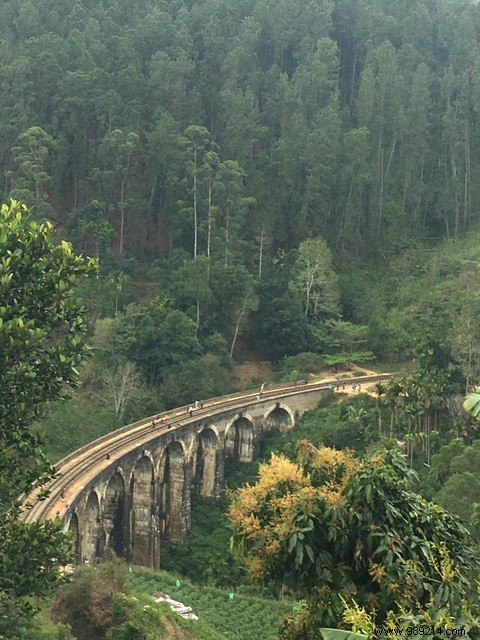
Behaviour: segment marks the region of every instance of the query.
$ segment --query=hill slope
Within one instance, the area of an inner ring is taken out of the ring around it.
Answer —
[[[130,581],[135,593],[151,595],[156,591],[161,591],[191,607],[199,619],[198,623],[188,622],[188,629],[197,629],[202,638],[210,625],[218,635],[210,636],[209,640],[223,639],[234,640],[267,640],[274,637],[278,631],[282,617],[291,610],[291,602],[274,600],[253,596],[237,594],[231,600],[228,590],[211,587],[202,587],[182,579],[180,588],[176,587],[176,577],[165,572],[136,568],[130,575]]]

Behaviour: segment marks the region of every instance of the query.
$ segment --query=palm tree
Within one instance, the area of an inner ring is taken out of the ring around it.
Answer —
[[[480,421],[480,394],[476,392],[467,394],[466,398],[463,404],[464,409],[474,417],[475,419]]]

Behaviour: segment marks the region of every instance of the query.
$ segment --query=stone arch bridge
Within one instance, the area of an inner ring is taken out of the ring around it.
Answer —
[[[305,411],[315,407],[331,386],[331,380],[318,383],[285,385],[258,392],[243,393],[210,400],[191,413],[184,407],[136,422],[103,437],[76,451],[57,464],[57,477],[49,485],[49,498],[40,502],[33,493],[25,503],[24,520],[29,521],[61,518],[64,530],[73,532],[75,561],[97,563],[109,549],[135,564],[159,568],[161,540],[181,540],[190,526],[190,497],[193,489],[203,496],[218,496],[223,487],[225,458],[229,455],[241,463],[255,458],[263,432],[273,428],[283,431],[293,427]],[[363,385],[370,385],[388,379],[388,373],[354,379]]]

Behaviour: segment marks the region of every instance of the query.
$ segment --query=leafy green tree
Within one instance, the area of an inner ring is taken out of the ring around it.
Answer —
[[[257,310],[259,301],[256,293],[254,279],[243,266],[232,264],[226,266],[222,263],[217,262],[212,265],[210,280],[210,286],[215,303],[213,307],[213,311],[216,327],[220,331],[230,339],[230,355],[233,356],[238,337],[247,326],[252,312]]]
[[[225,268],[233,261],[236,255],[241,254],[242,236],[241,232],[244,225],[246,210],[255,202],[254,198],[246,196],[243,182],[245,173],[236,161],[226,160],[219,166],[218,174],[219,178],[218,190],[219,194],[219,209],[218,214],[219,220],[218,225],[222,228],[223,254]]]
[[[33,488],[40,488],[55,472],[41,452],[41,438],[31,425],[42,415],[47,402],[63,397],[65,386],[75,387],[77,380],[77,369],[86,355],[84,309],[74,294],[74,288],[80,279],[94,271],[95,265],[93,261],[74,254],[68,242],[55,243],[53,226],[49,223],[39,224],[29,220],[26,207],[12,200],[10,205],[3,205],[0,211],[0,350],[2,358],[0,378],[0,634],[9,639],[9,609],[28,612],[36,596],[46,596],[59,581],[58,566],[68,560],[68,544],[58,522],[24,524],[19,519],[21,508],[17,501],[21,493],[28,494]]]
[[[191,304],[195,302],[195,337],[197,337],[201,329],[201,313],[213,300],[212,292],[208,281],[209,277],[209,261],[207,256],[199,256],[195,259],[186,261],[181,269],[175,272],[172,286],[170,290],[170,294],[181,309],[184,308],[186,313],[190,312]]]
[[[185,198],[183,183],[184,175],[180,168],[185,166],[186,140],[181,134],[181,126],[172,114],[163,110],[159,110],[152,124],[152,129],[147,136],[146,143],[142,148],[142,164],[144,164],[144,175],[148,179],[150,207],[153,223],[153,232],[147,239],[151,243],[153,237],[157,248],[164,250],[171,244],[176,243],[181,231],[185,225],[179,220],[178,201]]]
[[[255,327],[252,331],[251,342],[270,359],[274,361],[280,360],[286,356],[291,356],[309,349],[310,334],[306,316],[302,307],[302,302],[298,295],[290,293],[285,276],[281,269],[271,273],[263,279],[258,289],[259,305],[258,309],[254,316]]]
[[[405,457],[397,451],[380,452],[360,462],[350,453],[324,448],[316,449],[307,441],[297,443],[298,460],[296,464],[280,456],[273,456],[270,463],[261,466],[258,484],[237,490],[229,513],[235,527],[236,546],[245,557],[252,575],[260,579],[269,578],[279,585],[288,583],[298,596],[308,598],[307,615],[300,618],[300,627],[291,620],[285,625],[283,638],[311,638],[320,625],[344,626],[349,605],[367,612],[376,625],[421,624],[427,621],[436,628],[451,628],[452,624],[474,634],[478,629],[478,597],[471,580],[479,566],[478,550],[472,545],[467,532],[455,518],[435,505],[426,502],[408,488],[411,477]]]
[[[49,164],[49,156],[54,144],[54,139],[39,126],[34,126],[19,135],[16,144],[12,149],[12,155],[18,170],[9,173],[12,183],[11,197],[20,198],[26,200],[38,218],[47,217],[55,217],[55,213],[48,203],[48,195],[46,190],[51,181],[51,177],[48,172]]]
[[[170,367],[166,373],[160,389],[160,395],[165,405],[170,408],[187,404],[197,400],[223,395],[231,391],[229,375],[230,361],[226,358],[212,353],[208,353],[200,357],[191,359],[187,362]]]
[[[170,308],[167,303],[156,297],[148,306],[128,305],[124,316],[119,317],[115,340],[115,355],[127,358],[136,364],[150,383],[161,382],[167,374],[170,367],[185,363],[201,354],[201,348],[195,334],[195,322],[180,310]]]
[[[214,201],[214,189],[216,185],[216,180],[220,161],[217,153],[213,151],[208,151],[205,155],[205,160],[202,169],[207,188],[207,231],[206,254],[209,261],[210,261],[212,252],[212,233],[214,232],[215,222],[215,214],[218,209]],[[208,264],[208,269],[211,267]]]
[[[142,385],[141,377],[134,364],[128,361],[123,363],[117,363],[115,367],[105,369],[103,373],[103,384],[114,407],[117,422],[119,426],[123,426],[123,417],[128,406],[138,395]]]
[[[191,209],[193,214],[193,234],[194,238],[193,245],[193,258],[196,259],[199,251],[198,241],[199,225],[199,200],[198,175],[205,151],[208,145],[210,137],[209,131],[204,127],[192,125],[185,130],[185,136],[189,141],[189,169],[191,174],[192,186],[192,205]]]
[[[72,230],[73,236],[76,236],[81,249],[88,251],[93,249],[94,256],[98,259],[107,255],[114,235],[114,228],[107,219],[106,208],[104,204],[94,200],[87,205],[76,210],[70,214],[67,220],[67,229]]]
[[[461,439],[457,438],[440,448],[440,450],[433,455],[430,469],[428,475],[425,489],[428,491],[427,496],[431,499],[434,493],[440,490],[446,480],[452,473],[450,469],[452,463],[465,449],[465,445]]]
[[[375,142],[371,147],[372,176],[375,176],[374,181],[375,198],[372,203],[374,210],[374,220],[370,220],[370,214],[366,221],[377,236],[381,233],[385,220],[391,177],[394,167],[393,163],[398,152],[397,148],[401,142],[405,132],[404,95],[404,78],[400,70],[397,52],[391,41],[386,40],[376,47],[369,50],[368,64],[362,74],[357,105],[359,125],[368,129]]]
[[[467,394],[463,405],[465,410],[472,415],[475,420],[480,421],[480,395],[477,391]]]
[[[163,547],[163,569],[172,573],[178,572],[194,581],[200,581],[202,585],[206,577],[209,584],[231,588],[246,582],[246,570],[240,560],[229,551],[229,543],[231,536],[231,528],[226,512],[228,508],[228,497],[224,494],[219,498],[202,498],[194,493],[192,497],[192,526],[185,539],[180,542],[166,543]]]
[[[124,249],[125,221],[128,185],[132,177],[132,166],[135,160],[135,153],[139,138],[136,132],[126,132],[119,129],[115,129],[107,134],[101,144],[99,152],[103,162],[104,167],[103,171],[96,170],[96,175],[100,188],[105,184],[110,186],[110,193],[108,193],[112,203],[118,208],[119,220],[119,253],[123,255]]]
[[[362,232],[364,231],[362,205],[362,197],[371,182],[371,168],[369,160],[370,146],[370,135],[368,129],[364,127],[359,128],[351,129],[345,134],[342,151],[344,155],[339,172],[343,187],[340,192],[344,195],[344,200],[340,205],[341,215],[339,221],[337,243],[353,240],[357,260],[362,242]]]
[[[359,359],[355,355],[361,354],[361,361],[367,361],[373,357],[373,353],[361,350],[366,348],[368,327],[363,325],[355,324],[343,320],[335,319],[330,319],[325,322],[328,328],[333,348],[346,356],[350,354],[350,361],[356,361]]]
[[[283,379],[286,377],[291,377],[293,373],[297,373],[299,378],[307,378],[310,373],[318,373],[322,368],[324,363],[322,357],[318,354],[310,352],[304,352],[294,356],[290,356],[283,359],[278,368],[277,375]]]
[[[434,501],[441,506],[450,512],[459,516],[464,523],[468,526],[472,517],[474,504],[480,502],[480,483],[476,473],[470,472],[464,472],[462,473],[455,473],[449,477],[442,488],[434,496]]]
[[[125,564],[118,561],[109,561],[97,567],[79,567],[74,576],[71,583],[63,587],[56,595],[52,610],[55,618],[69,624],[75,637],[80,640],[88,640],[101,637],[113,640],[125,640],[129,638],[143,640],[156,636],[162,638],[166,637],[160,617],[160,612],[150,605],[151,598],[132,596]]]
[[[339,299],[338,278],[332,267],[332,255],[325,241],[321,238],[305,240],[301,243],[298,250],[298,256],[293,269],[292,276],[288,288],[302,297],[305,315],[314,316],[321,313],[330,315],[339,313]]]

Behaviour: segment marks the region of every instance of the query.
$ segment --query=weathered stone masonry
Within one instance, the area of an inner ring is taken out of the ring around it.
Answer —
[[[306,409],[315,407],[326,390],[316,390],[289,396],[280,400],[251,400],[242,408],[212,410],[207,416],[196,419],[194,414],[170,431],[159,433],[152,429],[151,439],[132,449],[114,461],[79,491],[63,518],[65,528],[73,533],[76,562],[97,563],[109,550],[135,564],[153,567],[160,566],[160,549],[163,540],[181,540],[190,526],[190,497],[193,489],[203,496],[218,496],[224,485],[224,462],[227,455],[233,456],[240,462],[251,461],[257,453],[262,433],[273,428],[283,431],[292,427]]]

